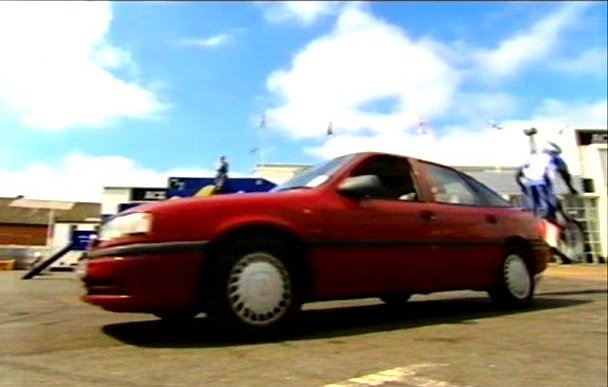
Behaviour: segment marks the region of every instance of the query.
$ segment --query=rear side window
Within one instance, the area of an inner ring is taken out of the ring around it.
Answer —
[[[483,205],[482,201],[476,194],[471,187],[462,177],[459,173],[451,169],[434,164],[424,163],[426,171],[431,175],[433,183],[432,191],[433,197],[436,202],[443,203],[471,205]]]
[[[463,175],[465,179],[473,188],[476,192],[482,199],[486,205],[496,207],[512,207],[511,203],[503,198],[498,194],[494,191],[480,182],[469,176]]]

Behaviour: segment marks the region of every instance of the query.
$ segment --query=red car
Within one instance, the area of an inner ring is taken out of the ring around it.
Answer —
[[[488,292],[492,300],[511,307],[523,307],[532,303],[535,281],[549,261],[549,248],[543,240],[541,223],[530,213],[514,207],[493,191],[473,178],[450,167],[412,158],[382,153],[358,153],[339,157],[305,171],[269,192],[230,194],[207,197],[177,199],[139,206],[118,214],[102,226],[97,242],[87,252],[79,270],[87,291],[82,300],[111,311],[151,313],[162,318],[187,318],[204,311],[210,321],[251,334],[275,333],[285,328],[305,302],[336,299],[378,297],[388,303],[403,303],[413,294],[468,289]]]

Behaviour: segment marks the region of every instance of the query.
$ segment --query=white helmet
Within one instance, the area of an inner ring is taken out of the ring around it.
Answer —
[[[562,151],[561,147],[554,143],[549,141],[544,143],[541,149],[543,153],[555,154],[559,155]]]

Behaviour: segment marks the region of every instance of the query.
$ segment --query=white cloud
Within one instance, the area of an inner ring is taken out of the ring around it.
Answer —
[[[310,138],[323,140],[319,146],[312,145],[305,149],[307,153],[325,159],[352,152],[373,150],[404,154],[454,165],[517,165],[524,161],[529,151],[528,139],[522,131],[533,126],[539,129],[538,142],[549,139],[559,142],[559,130],[565,127],[593,127],[604,128],[608,126],[606,100],[576,102],[550,100],[537,102],[537,107],[525,106],[517,96],[488,85],[472,88],[476,80],[488,77],[498,80],[514,75],[528,66],[556,55],[560,41],[567,29],[575,24],[588,4],[565,3],[555,12],[542,19],[529,29],[504,40],[493,50],[485,50],[460,42],[450,45],[428,39],[412,40],[405,31],[375,18],[361,8],[348,6],[343,9],[332,32],[311,42],[296,55],[290,67],[273,72],[267,79],[267,88],[280,103],[267,111],[268,128],[284,132],[295,139]],[[416,126],[421,116],[431,123],[449,121],[451,126],[434,128],[430,134],[423,136],[416,135]],[[599,55],[594,50],[573,62],[561,64],[573,68],[583,62],[587,66]],[[333,124],[334,136],[324,136],[330,120]],[[502,131],[492,127],[493,120],[497,120]]]
[[[454,96],[451,107],[448,114],[450,119],[457,120],[474,124],[481,123],[496,119],[498,117],[511,117],[516,114],[520,106],[518,99],[513,95],[500,91],[479,91],[471,92],[459,91]]]
[[[510,38],[502,41],[495,49],[481,49],[475,54],[475,58],[478,62],[479,69],[477,73],[486,77],[490,80],[507,78],[516,74],[527,66],[538,63],[552,54],[560,44],[563,32],[568,28],[580,23],[582,12],[592,4],[581,2],[570,2],[564,4],[555,12],[543,18],[529,29],[521,32]]]
[[[352,152],[367,151],[381,151],[406,155],[452,165],[509,166],[520,165],[526,158],[529,150],[528,139],[523,133],[524,129],[534,127],[538,129],[537,142],[550,141],[562,142],[559,131],[568,127],[572,129],[576,127],[603,128],[608,127],[608,103],[605,99],[591,103],[570,104],[549,99],[528,119],[511,120],[500,122],[501,131],[487,124],[482,127],[453,127],[440,134],[433,132],[426,135],[416,135],[413,131],[396,133],[380,133],[370,136],[342,134],[338,131],[319,147],[310,147],[305,150],[310,154],[325,159]]]
[[[232,37],[228,34],[220,34],[212,36],[206,38],[198,39],[184,39],[179,41],[178,44],[183,46],[206,47],[217,47],[226,44]]]
[[[132,159],[116,155],[92,156],[79,153],[73,153],[66,156],[58,163],[52,165],[39,163],[33,164],[19,170],[4,169],[0,168],[0,197],[13,197],[21,195],[31,199],[56,200],[92,202],[101,202],[104,187],[166,187],[169,177],[212,177],[216,174],[213,168],[185,167],[177,167],[164,170],[158,170],[141,165]],[[250,176],[250,174],[231,170],[230,177],[236,177]]]
[[[23,195],[27,198],[36,199],[100,202],[104,187],[166,187],[168,178],[172,176],[194,177],[198,176],[205,177],[213,176],[215,172],[210,169],[190,168],[177,168],[164,171],[159,171],[142,166],[128,158],[120,156],[100,156],[96,157],[79,154],[72,154],[67,156],[58,165],[33,164],[22,170],[0,170],[0,196],[7,197]],[[231,173],[236,177],[240,174]]]
[[[376,19],[356,6],[346,8],[340,16],[334,31],[329,35],[313,41],[295,56],[290,69],[276,71],[270,75],[267,81],[268,90],[282,100],[283,105],[267,111],[268,125],[286,131],[295,138],[315,137],[324,132],[330,120],[350,134],[365,131],[399,131],[416,123],[420,116],[431,117],[442,113],[446,109],[459,82],[459,75],[434,52],[431,45],[426,42],[414,42],[401,30]],[[383,105],[382,110],[366,107],[375,104]]]
[[[586,50],[577,56],[567,57],[552,61],[547,64],[549,68],[569,74],[582,75],[587,74],[605,78],[607,77],[608,67],[608,53],[604,47],[604,49],[596,48],[591,48]]]
[[[0,46],[3,50],[0,65],[0,103],[16,114],[27,124],[35,128],[54,130],[82,126],[101,126],[119,117],[148,118],[164,108],[153,91],[133,81],[126,81],[116,77],[109,71],[124,68],[134,73],[136,68],[129,52],[110,44],[106,39],[112,16],[109,2],[0,2]]]
[[[608,128],[608,99],[599,100],[591,103],[581,102],[574,103],[561,101],[553,99],[546,99],[538,109],[536,115],[531,119],[544,120],[551,118],[556,121],[562,122],[568,125],[582,127]]]
[[[264,15],[267,20],[272,23],[282,23],[294,21],[306,26],[314,23],[321,17],[334,14],[341,7],[343,2],[339,1],[300,1],[261,1],[256,3],[265,7],[265,11]]]

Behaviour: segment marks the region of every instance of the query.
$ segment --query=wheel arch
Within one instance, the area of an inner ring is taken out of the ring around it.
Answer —
[[[242,225],[226,230],[221,234],[210,240],[206,248],[208,258],[203,265],[203,276],[202,281],[206,280],[205,276],[208,272],[205,268],[209,261],[217,258],[219,252],[234,241],[241,239],[253,238],[256,239],[266,238],[283,241],[290,251],[289,264],[293,265],[295,273],[298,277],[299,283],[304,297],[307,297],[312,291],[312,269],[309,262],[306,258],[308,254],[306,246],[302,239],[290,230],[279,225],[264,223],[251,223],[253,224]]]
[[[523,253],[523,257],[526,263],[529,267],[532,273],[536,273],[538,270],[534,257],[532,246],[529,241],[524,238],[520,236],[511,236],[506,239],[504,245],[505,253],[510,250],[514,249],[519,251]]]

